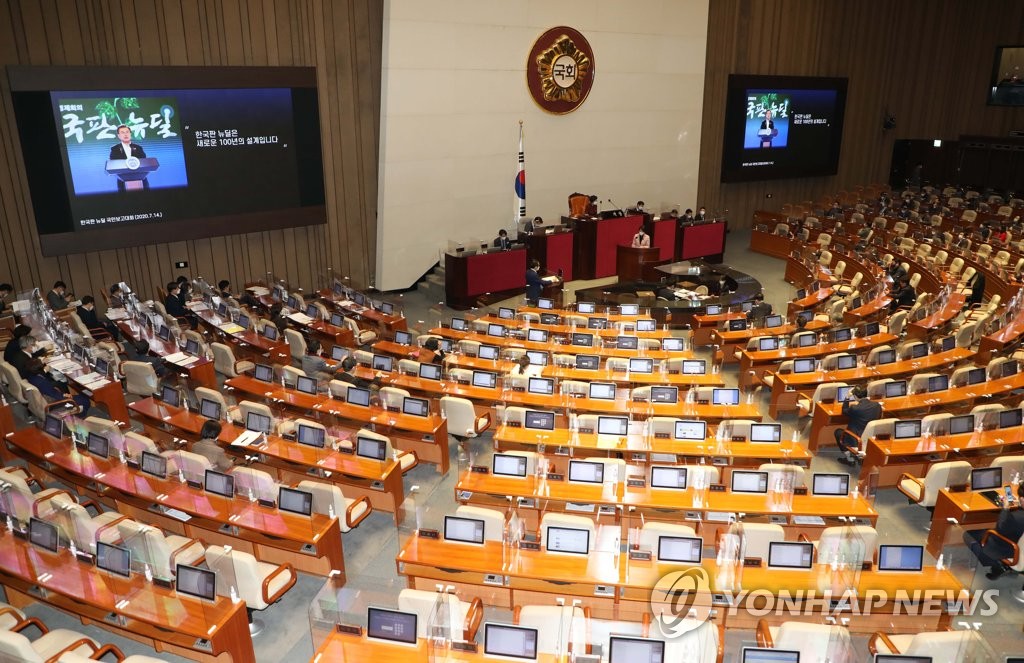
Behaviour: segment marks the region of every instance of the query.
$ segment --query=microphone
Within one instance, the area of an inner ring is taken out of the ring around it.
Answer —
[[[614,203],[614,201],[610,198],[609,197],[608,201],[611,205],[624,213],[624,212],[623,208]]]

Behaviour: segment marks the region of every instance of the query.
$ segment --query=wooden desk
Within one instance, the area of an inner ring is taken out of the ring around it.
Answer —
[[[656,247],[640,248],[633,248],[630,243],[617,245],[616,250],[616,273],[621,281],[638,281],[643,279],[644,268],[649,264],[660,262],[660,249]]]
[[[702,346],[711,344],[715,333],[721,326],[727,325],[729,320],[736,319],[745,319],[746,314],[740,310],[712,315],[704,314],[697,314],[693,316],[692,331],[692,346]]]
[[[140,327],[132,321],[122,320],[117,323],[118,328],[124,336],[136,342],[143,340],[149,344],[149,353],[162,358],[180,352],[180,348],[173,342],[163,340],[146,327]],[[217,390],[218,386],[213,360],[201,357],[187,366],[182,366],[165,360],[166,364],[177,373],[182,374],[195,385]]]
[[[506,348],[520,348],[528,350],[536,350],[551,353],[563,353],[563,352],[598,355],[604,358],[611,357],[647,357],[657,360],[687,356],[682,353],[659,350],[645,350],[639,354],[637,350],[606,347],[590,347],[559,343],[552,339],[545,343],[518,339],[505,336],[501,337],[491,336],[478,332],[453,330],[447,327],[432,328],[429,333],[451,339],[455,341],[470,340]],[[579,333],[592,333],[597,330],[587,330],[580,328]]]
[[[331,631],[316,651],[310,663],[352,662],[371,661],[378,663],[424,663],[435,660],[431,657],[439,652],[431,649],[426,639],[419,639],[415,646],[388,643],[383,641],[370,640],[363,636]],[[493,661],[494,657],[484,655],[481,644],[478,653],[449,650],[443,652],[443,661],[460,662]],[[551,654],[539,653],[535,660],[539,663],[558,663],[564,659]]]
[[[572,281],[574,277],[573,265],[575,236],[571,230],[562,226],[555,226],[552,233],[542,232],[525,235],[528,258],[537,260],[545,271],[557,274],[560,270],[565,281]]]
[[[608,329],[591,329],[562,323],[554,325],[532,322],[528,324],[523,320],[519,319],[513,320],[503,319],[494,314],[490,314],[477,319],[478,322],[490,324],[500,324],[520,331],[525,335],[529,329],[541,329],[547,331],[552,335],[568,337],[574,332],[591,333],[604,339],[615,339],[621,335],[635,336],[641,338],[661,340],[668,337],[673,337],[673,334],[663,327],[652,331],[635,331],[635,323],[637,319],[651,319],[641,316],[635,317],[631,320],[618,320]],[[627,326],[626,331],[622,330],[620,326]],[[565,315],[575,315],[570,312]]]
[[[933,557],[938,557],[947,541],[952,526],[947,519],[952,519],[959,525],[969,529],[987,529],[994,528],[1000,512],[999,508],[979,493],[974,491],[952,492],[945,488],[939,491],[932,516],[932,524],[927,537],[926,549]]]
[[[742,389],[761,383],[763,376],[769,372],[778,370],[778,366],[784,361],[802,358],[811,358],[820,359],[830,354],[846,352],[853,353],[866,350],[898,340],[896,336],[886,333],[880,333],[867,337],[856,337],[849,341],[837,343],[820,343],[812,346],[795,348],[789,347],[774,351],[741,351],[738,383]]]
[[[228,598],[220,597],[213,603],[205,603],[150,583],[137,574],[129,579],[118,578],[78,561],[66,549],[54,554],[43,551],[14,536],[8,530],[0,530],[0,580],[5,588],[8,602],[19,608],[41,601],[76,616],[86,625],[96,625],[126,638],[149,645],[159,652],[168,652],[194,660],[242,663],[252,663],[256,660],[244,602],[233,604]]]
[[[982,337],[979,348],[979,362],[987,363],[993,357],[1007,353],[1012,348],[1019,344],[1024,336],[1024,309],[1022,309],[1008,324],[992,334]]]
[[[79,369],[65,373],[70,387],[74,390],[90,398],[96,403],[105,406],[111,419],[118,421],[128,421],[129,414],[122,385],[119,380],[108,380],[106,385],[95,388],[90,388],[89,383],[83,383],[80,378],[90,373],[91,369],[79,367]]]
[[[629,215],[624,217],[603,219],[597,218],[578,218],[575,223],[574,270],[576,278],[588,280],[602,278],[614,275],[616,267],[616,247],[623,244],[631,244],[632,236],[635,235],[643,221],[643,215]]]
[[[787,323],[774,327],[760,327],[731,331],[727,329],[711,331],[711,342],[719,345],[716,356],[722,364],[739,362],[736,354],[745,349],[752,338],[761,336],[786,338],[788,343],[789,337],[798,331],[803,331],[793,323]],[[812,320],[805,325],[804,331],[815,331],[828,329],[830,323],[820,320]]]
[[[344,579],[345,570],[340,528],[337,519],[318,514],[308,518],[266,507],[237,498],[230,499],[191,488],[174,478],[162,479],[145,474],[113,459],[102,459],[72,448],[70,438],[57,440],[33,427],[20,430],[7,439],[14,452],[29,463],[40,478],[49,477],[76,488],[79,493],[87,495],[140,522],[153,523],[165,530],[210,544],[229,545],[254,555],[257,559],[278,564],[288,562],[299,570],[324,576],[337,569]],[[191,515],[186,522],[165,514],[170,507]]]
[[[907,334],[908,338],[925,339],[942,330],[962,311],[965,297],[962,293],[952,293],[945,304],[940,308],[922,319],[909,323],[907,327]]]
[[[393,335],[395,331],[407,330],[407,321],[403,312],[388,314],[370,307],[360,306],[325,288],[318,293],[323,301],[331,308],[335,309],[350,317],[354,317],[358,321],[364,322],[369,326],[384,334]],[[373,299],[372,294],[365,292],[367,299]]]
[[[233,347],[235,352],[242,357],[251,358],[254,362],[290,365],[291,357],[289,346],[282,336],[276,341],[271,341],[250,329],[231,333],[225,332],[222,326],[229,323],[223,319],[210,309],[206,308],[194,312],[200,323],[212,334],[224,340]]]
[[[328,449],[317,449],[275,436],[267,436],[267,444],[256,449],[246,449],[234,453],[258,451],[260,461],[256,464],[276,475],[277,480],[291,484],[313,477],[319,480],[339,484],[348,498],[367,496],[374,509],[393,513],[397,525],[404,516],[400,507],[405,497],[401,469],[395,460],[381,462]],[[194,441],[199,439],[199,432],[206,419],[199,414],[168,406],[150,398],[131,403],[130,409],[141,418],[149,435],[164,438],[173,433]],[[225,424],[219,439],[229,453],[233,451],[228,445],[243,431],[230,424]]]
[[[513,248],[512,250],[470,254],[449,252],[445,254],[445,292],[447,305],[455,309],[464,310],[475,306],[480,296],[505,292],[509,296],[524,291],[526,283],[527,253],[526,248]]]

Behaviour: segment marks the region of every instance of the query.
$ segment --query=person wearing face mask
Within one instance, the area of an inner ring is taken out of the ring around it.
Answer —
[[[105,330],[115,341],[120,340],[120,333],[114,324],[105,318],[101,320],[95,310],[95,300],[93,296],[89,295],[84,295],[81,300],[81,305],[76,309],[76,313],[82,322],[90,331],[100,329]]]
[[[706,210],[704,206],[701,206],[698,211],[694,218],[694,221],[700,222],[705,220],[706,214]]]
[[[632,248],[649,248],[651,240],[649,235],[645,231],[643,224],[642,223],[638,231],[634,236],[631,243]]]

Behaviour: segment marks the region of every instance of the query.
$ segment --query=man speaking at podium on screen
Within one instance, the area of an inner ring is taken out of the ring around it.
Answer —
[[[119,142],[110,148],[109,160],[125,160],[133,157],[137,159],[142,159],[146,158],[146,154],[142,146],[132,142],[131,129],[125,125],[120,125],[117,129],[117,133]],[[118,191],[122,192],[126,191],[126,187],[125,182],[118,178],[117,183]],[[142,180],[144,190],[149,188],[148,177]]]

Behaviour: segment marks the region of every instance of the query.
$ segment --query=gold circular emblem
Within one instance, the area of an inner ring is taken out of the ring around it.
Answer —
[[[580,106],[586,98],[592,86],[595,74],[594,57],[590,44],[583,35],[572,28],[562,26],[547,30],[535,42],[527,62],[527,83],[535,102],[548,112],[559,114],[571,112]]]

